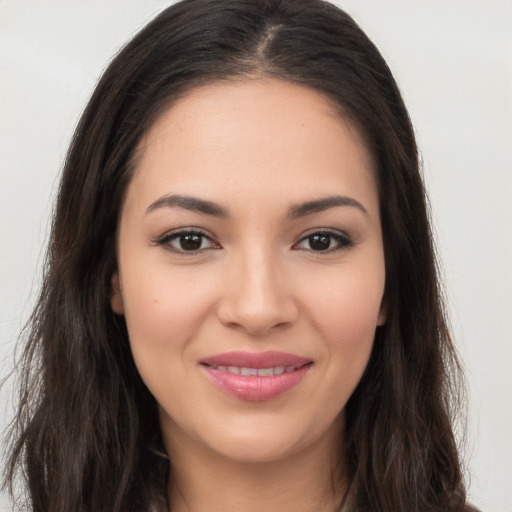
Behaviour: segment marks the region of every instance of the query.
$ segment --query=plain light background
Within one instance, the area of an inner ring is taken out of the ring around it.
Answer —
[[[470,429],[465,453],[470,499],[485,512],[512,512],[512,347],[510,329],[512,311],[512,0],[341,0],[336,2],[354,17],[380,49],[394,73],[413,119],[424,164],[424,171],[434,213],[434,221],[445,277],[454,335],[465,365],[470,386]],[[97,80],[112,56],[141,26],[171,2],[157,0],[133,1],[95,0],[83,1],[0,0],[0,378],[13,366],[14,345],[19,330],[28,317],[37,292],[52,204],[64,156],[75,124]],[[5,426],[13,408],[10,386],[5,386],[0,396],[0,430]],[[11,507],[0,496],[0,511],[7,512]]]

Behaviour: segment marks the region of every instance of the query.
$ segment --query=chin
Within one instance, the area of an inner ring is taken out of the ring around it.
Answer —
[[[340,425],[343,421],[342,414],[330,424],[302,424],[298,418],[293,422],[282,422],[269,418],[253,419],[248,422],[238,422],[229,429],[212,431],[207,442],[211,450],[230,460],[242,463],[268,463],[288,460],[309,450],[322,450],[326,446],[333,446],[333,442],[336,444],[341,432]],[[326,449],[326,455],[331,452]]]
[[[287,459],[300,449],[288,440],[280,439],[276,437],[267,437],[263,439],[259,436],[250,437],[248,436],[229,438],[225,443],[216,443],[214,450],[225,458],[238,463],[256,464],[265,463],[271,463]]]

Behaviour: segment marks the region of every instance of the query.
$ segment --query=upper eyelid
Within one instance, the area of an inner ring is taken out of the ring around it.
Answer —
[[[156,241],[158,241],[175,236],[182,234],[192,233],[196,233],[201,235],[217,243],[216,238],[213,234],[206,230],[205,229],[193,226],[186,226],[188,227],[183,227],[169,230],[164,233],[156,238]]]
[[[346,231],[338,229],[324,227],[326,228],[313,228],[301,234],[298,240],[300,241],[306,238],[315,234],[322,233],[326,233],[328,234],[340,236],[348,239],[352,239],[352,236],[347,233]]]

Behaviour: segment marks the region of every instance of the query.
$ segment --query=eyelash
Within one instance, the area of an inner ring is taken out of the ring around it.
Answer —
[[[220,244],[208,233],[198,228],[184,228],[172,231],[165,234],[154,241],[158,246],[165,246],[166,249],[174,253],[187,256],[192,255],[196,255],[208,250],[222,248]],[[338,231],[327,229],[317,229],[302,237],[291,249],[302,250],[318,254],[325,254],[347,249],[356,245],[354,241],[347,235]],[[326,250],[317,250],[298,247],[301,244],[309,240],[310,244],[313,237],[329,237],[329,246],[333,239],[337,245],[335,248],[329,247]],[[186,236],[194,236],[200,238],[200,245],[199,249],[193,250],[186,250],[182,248],[172,247],[171,242]],[[211,245],[209,247],[201,248],[205,239],[209,241]]]
[[[321,236],[330,237],[331,241],[334,240],[338,245],[334,248],[329,247],[327,250],[318,250],[297,248],[296,250],[304,250],[319,254],[325,254],[348,249],[356,245],[354,241],[346,234],[338,231],[327,229],[317,229],[307,234],[300,239],[298,243],[294,245],[294,248],[300,244],[308,240],[311,242],[311,238]]]
[[[208,250],[221,248],[220,244],[214,240],[212,236],[206,232],[198,228],[183,228],[181,229],[172,231],[165,234],[156,240],[154,241],[158,245],[163,246],[171,252],[183,255],[196,255]],[[212,246],[205,248],[201,248],[194,250],[190,250],[190,251],[173,247],[171,244],[172,241],[177,240],[186,236],[196,236],[200,238],[202,246],[205,239],[211,242]]]

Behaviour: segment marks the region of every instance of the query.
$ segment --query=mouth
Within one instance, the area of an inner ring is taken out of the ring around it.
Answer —
[[[280,375],[284,373],[292,372],[297,370],[301,367],[291,366],[280,366],[265,368],[252,368],[248,367],[228,366],[219,365],[217,366],[211,366],[209,367],[215,370],[222,371],[244,376],[255,376],[264,377],[276,375]]]
[[[249,401],[261,401],[270,400],[279,396],[298,385],[304,378],[313,364],[312,360],[291,354],[279,352],[250,353],[246,352],[230,352],[211,357],[200,361],[201,366],[212,384],[219,389],[236,398]]]

